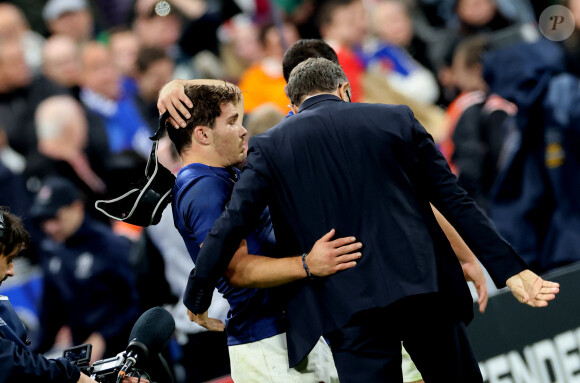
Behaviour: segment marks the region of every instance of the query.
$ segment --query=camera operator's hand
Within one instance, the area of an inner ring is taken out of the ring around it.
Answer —
[[[122,383],[150,383],[149,380],[148,380],[144,378],[132,377],[127,377],[129,378],[124,378],[122,381]]]
[[[105,352],[106,346],[106,342],[102,335],[97,332],[93,332],[83,343],[92,345],[92,350],[90,364],[94,363],[94,362],[102,359]]]
[[[201,326],[202,326],[211,331],[223,332],[225,329],[225,324],[221,320],[208,317],[208,311],[198,315],[193,314],[190,310],[187,310],[188,315],[190,320],[196,323]]]
[[[96,381],[92,379],[88,376],[83,373],[81,373],[78,381],[76,382],[79,383],[97,383]]]

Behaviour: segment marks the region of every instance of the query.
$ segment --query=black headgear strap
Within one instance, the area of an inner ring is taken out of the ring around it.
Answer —
[[[158,129],[150,139],[154,141],[145,170],[145,176],[139,183],[126,193],[116,198],[107,201],[103,200],[96,201],[95,208],[111,218],[140,226],[147,226],[157,224],[161,218],[162,213],[165,208],[172,200],[172,190],[175,180],[175,176],[158,162],[157,153],[159,141],[162,137],[166,129],[165,125],[169,115],[167,112],[160,116]]]

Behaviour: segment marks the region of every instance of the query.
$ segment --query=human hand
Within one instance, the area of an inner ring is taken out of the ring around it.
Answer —
[[[122,383],[150,383],[149,380],[145,379],[146,378],[131,377],[127,377],[122,380]]]
[[[96,361],[101,360],[105,352],[106,348],[106,342],[102,335],[98,332],[94,332],[82,343],[87,344],[91,344],[92,346],[91,358],[90,362],[91,364]]]
[[[185,127],[186,123],[183,117],[190,118],[190,114],[187,108],[192,108],[193,106],[192,101],[185,95],[185,88],[186,80],[175,79],[168,83],[160,90],[157,105],[160,115],[168,111],[171,117],[167,121],[178,130],[181,127]]]
[[[475,258],[473,261],[466,262],[461,264],[466,281],[473,282],[477,292],[478,298],[479,311],[483,314],[487,306],[488,298],[488,292],[485,275],[481,266]]]
[[[80,375],[79,380],[78,378],[77,383],[97,383],[96,381],[92,379],[88,376],[81,372]]]
[[[193,314],[188,308],[187,313],[190,320],[207,329],[210,331],[224,332],[225,328],[225,324],[220,320],[208,317],[208,311],[197,315]]]
[[[306,255],[306,262],[310,271],[313,276],[322,277],[328,276],[336,273],[339,271],[348,269],[353,267],[357,264],[356,260],[362,256],[362,252],[354,252],[362,248],[362,243],[358,242],[355,243],[356,237],[345,237],[330,241],[335,234],[334,228],[315,243],[311,251]]]
[[[559,292],[559,284],[554,282],[545,281],[530,270],[525,270],[511,277],[506,282],[507,286],[518,301],[533,307],[546,307],[549,301],[555,299],[555,295]]]

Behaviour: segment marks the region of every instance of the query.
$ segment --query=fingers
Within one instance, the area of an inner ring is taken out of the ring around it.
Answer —
[[[357,261],[358,259],[362,257],[362,253],[358,252],[354,253],[351,253],[343,255],[336,257],[336,260],[337,264],[345,263],[353,261]]]
[[[477,286],[478,298],[479,311],[484,314],[487,305],[488,299],[488,293],[487,286],[484,284],[479,284],[481,285]]]
[[[179,125],[176,120],[172,117],[169,117],[167,120],[168,123],[172,126],[177,128]]]
[[[330,242],[329,241],[329,245],[335,248],[339,248],[340,247],[354,242],[357,239],[354,237],[342,237]]]
[[[332,237],[333,237],[335,233],[335,229],[331,229],[331,230],[318,240],[317,242],[329,242]]]
[[[172,103],[168,103],[166,106],[166,112],[167,110],[172,118],[173,118],[174,122],[173,124],[174,128],[178,129],[181,127],[179,126],[184,127],[186,126],[185,122],[181,116]]]
[[[533,299],[537,300],[546,301],[550,301],[555,299],[555,294],[539,294]]]
[[[188,120],[191,116],[189,112],[188,108],[186,105],[192,105],[191,102],[187,96],[183,93],[182,93],[177,96],[179,100],[179,102],[173,102],[180,114],[186,118]]]
[[[335,255],[338,256],[356,251],[362,248],[362,243],[358,242],[356,243],[342,246],[335,249],[334,252]]]
[[[341,271],[349,269],[355,267],[357,264],[357,262],[353,261],[350,262],[342,263],[339,264],[335,267],[336,271]]]

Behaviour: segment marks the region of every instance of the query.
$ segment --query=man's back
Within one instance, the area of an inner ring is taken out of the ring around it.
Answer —
[[[248,170],[265,177],[253,177],[253,182],[268,179],[266,198],[270,208],[279,247],[296,251],[308,251],[320,234],[334,227],[338,235],[351,234],[366,245],[357,267],[331,277],[304,284],[289,305],[290,328],[289,337],[299,343],[342,326],[357,312],[376,307],[384,307],[406,296],[440,291],[449,298],[451,314],[469,322],[472,315],[471,300],[460,266],[432,213],[429,202],[458,222],[476,221],[476,225],[463,233],[469,241],[477,234],[483,236],[492,235],[491,223],[483,216],[478,216],[479,210],[460,188],[428,134],[416,121],[407,107],[365,104],[349,104],[332,95],[319,95],[306,100],[301,107],[301,112],[251,142],[248,160]],[[475,247],[484,258],[513,251],[508,245],[495,243]],[[499,271],[499,280],[504,280],[506,270],[512,270],[510,265]],[[292,228],[292,235],[286,235],[279,227]],[[293,355],[294,347],[288,346],[292,357],[300,358],[300,353]],[[304,325],[303,317],[309,317],[308,326]],[[307,347],[307,342],[297,348]]]

